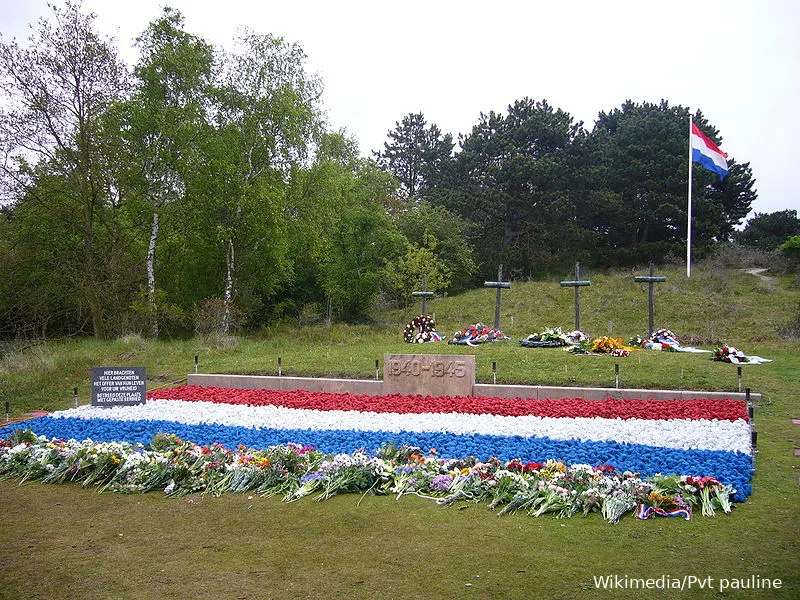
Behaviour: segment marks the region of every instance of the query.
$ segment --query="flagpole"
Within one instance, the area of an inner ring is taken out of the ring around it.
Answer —
[[[692,219],[692,116],[690,113],[689,117],[688,158],[688,191],[687,214],[687,248],[686,252],[687,272],[687,278],[691,277],[691,241]]]

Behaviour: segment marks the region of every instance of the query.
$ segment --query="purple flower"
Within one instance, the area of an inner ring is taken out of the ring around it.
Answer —
[[[429,486],[432,491],[437,491],[442,492],[447,490],[451,484],[454,478],[448,474],[443,475],[438,475],[432,479]]]
[[[312,481],[321,480],[324,476],[323,472],[318,470],[309,474],[301,476],[300,480],[301,484],[303,484]]]

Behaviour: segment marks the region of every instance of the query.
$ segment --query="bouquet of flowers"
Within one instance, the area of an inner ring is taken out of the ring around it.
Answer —
[[[732,486],[724,485],[714,478],[709,476],[703,477],[692,477],[691,476],[681,478],[687,494],[695,497],[699,495],[699,501],[701,505],[701,511],[704,516],[714,516],[718,508],[726,513],[730,513],[732,509],[729,496],[735,492]]]
[[[574,330],[567,333],[566,336],[567,339],[570,344],[580,344],[588,340],[588,335],[584,331],[580,330]]]
[[[722,346],[714,349],[712,357],[712,360],[737,364],[749,362],[748,357],[741,351],[732,346]]]
[[[625,349],[622,338],[613,338],[609,336],[603,336],[593,340],[590,350],[591,352],[610,353],[614,350],[621,350]]]
[[[312,495],[319,502],[339,493],[415,495],[443,504],[487,502],[499,515],[521,511],[536,517],[549,513],[561,517],[599,512],[612,524],[638,506],[637,516],[644,518],[654,515],[691,517],[691,506],[700,505],[704,516],[713,516],[716,510],[731,512],[731,497],[737,491],[712,477],[690,477],[675,475],[656,475],[648,478],[607,465],[567,464],[552,459],[543,463],[491,458],[481,461],[472,456],[461,459],[442,459],[434,448],[426,452],[414,446],[387,444],[370,455],[362,449],[349,454],[327,454],[308,446],[292,443],[260,449],[239,446],[235,451],[218,444],[202,446],[170,434],[155,435],[150,445],[124,443],[64,440],[19,432],[11,440],[0,440],[0,480],[12,478],[50,483],[73,481],[105,491],[121,493],[140,493],[159,490],[171,497],[251,492],[266,497],[280,494],[287,503]]]
[[[629,342],[631,346],[639,347],[647,349],[674,351],[679,351],[681,348],[681,343],[678,337],[670,330],[665,328],[661,328],[651,333],[648,339],[644,339],[638,335],[630,338]]]
[[[476,323],[460,331],[455,332],[454,337],[447,343],[459,345],[468,345],[472,346],[483,343],[509,339],[500,329],[490,327],[482,323]]]
[[[565,346],[571,343],[569,335],[564,333],[560,327],[554,328],[547,328],[540,332],[534,333],[530,335],[524,340],[520,340],[520,345],[524,347],[556,347]]]

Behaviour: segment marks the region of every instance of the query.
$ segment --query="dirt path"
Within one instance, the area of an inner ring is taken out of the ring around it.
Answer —
[[[746,272],[755,276],[759,278],[770,286],[774,284],[774,278],[763,274],[765,272],[769,270],[765,268],[752,268],[750,269],[745,269]]]

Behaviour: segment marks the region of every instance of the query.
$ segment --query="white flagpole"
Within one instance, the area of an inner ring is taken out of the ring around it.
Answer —
[[[689,117],[688,160],[688,205],[687,212],[687,260],[687,278],[691,277],[691,241],[692,219],[692,117],[690,113]]]

